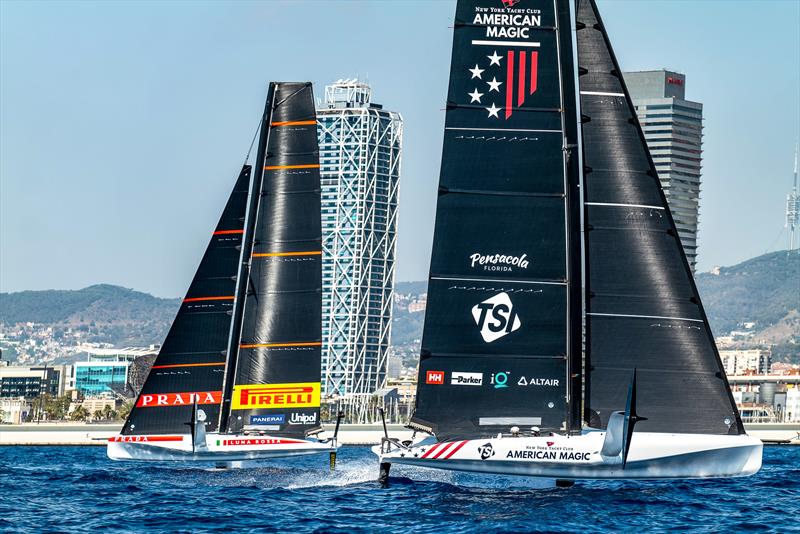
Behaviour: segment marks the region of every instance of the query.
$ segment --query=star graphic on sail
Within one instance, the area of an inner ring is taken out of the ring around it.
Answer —
[[[489,85],[489,91],[495,91],[499,93],[500,91],[500,85],[504,82],[498,81],[497,81],[496,77],[493,77],[492,81],[486,83]]]
[[[478,92],[477,88],[475,88],[473,92],[468,94],[471,98],[471,103],[472,103],[476,102],[481,103],[481,97],[485,94],[483,93]]]
[[[485,69],[480,69],[478,64],[477,63],[473,69],[468,69],[472,74],[471,80],[472,79],[477,78],[482,79],[481,73],[482,74],[483,73]]]
[[[470,98],[469,104],[481,104],[488,113],[487,118],[509,119],[515,110],[522,107],[529,96],[535,94],[538,88],[538,58],[539,52],[535,50],[506,50],[504,54],[500,51],[494,49],[491,55],[484,55],[486,60],[476,63],[474,67],[467,69],[471,74],[471,79],[479,79],[488,85],[483,86],[483,93],[477,87],[465,94]],[[496,92],[500,102],[495,101],[483,102],[483,97],[490,99]]]

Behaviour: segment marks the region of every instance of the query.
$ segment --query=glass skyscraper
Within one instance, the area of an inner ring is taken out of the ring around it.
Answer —
[[[326,88],[324,102],[317,111],[322,188],[323,272],[323,331],[322,381],[323,395],[330,397],[368,395],[385,386],[391,330],[397,222],[398,190],[402,149],[402,119],[399,113],[384,110],[380,104],[371,103],[371,86],[354,80],[340,80]]]
[[[679,73],[663,70],[624,73],[625,82],[631,94],[644,135],[678,230],[683,247],[693,272],[697,259],[697,244],[702,161],[703,109],[702,103],[685,100],[685,76]]]

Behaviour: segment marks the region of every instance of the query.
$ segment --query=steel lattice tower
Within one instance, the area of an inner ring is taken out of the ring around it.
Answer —
[[[787,196],[786,211],[786,221],[785,226],[788,230],[788,249],[793,250],[799,247],[797,236],[798,226],[800,226],[800,195],[798,195],[798,153],[799,147],[796,146],[794,163],[793,182],[793,187],[791,191]]]
[[[371,87],[356,80],[340,80],[326,88],[325,101],[317,112],[322,184],[323,272],[323,331],[322,392],[329,398],[345,396],[368,396],[385,385],[391,330],[396,241],[399,176],[402,150],[402,119],[399,113],[388,111],[371,102]]]

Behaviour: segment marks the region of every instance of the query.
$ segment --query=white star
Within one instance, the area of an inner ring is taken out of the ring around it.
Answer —
[[[490,66],[495,64],[499,66],[500,66],[500,59],[502,59],[502,56],[498,55],[496,51],[495,52],[494,50],[493,55],[487,56],[490,60]]]
[[[472,73],[472,77],[471,79],[477,78],[482,79],[481,74],[486,69],[480,69],[477,63],[473,69],[467,69]]]
[[[481,101],[481,97],[485,94],[483,93],[478,92],[477,87],[472,93],[468,93],[468,94],[471,98],[471,103],[477,102],[480,103]]]
[[[489,113],[488,117],[487,118],[494,116],[495,118],[499,118],[498,112],[499,112],[501,108],[496,107],[494,103],[492,103],[491,107],[487,108],[485,108]]]
[[[499,86],[504,82],[498,82],[494,76],[493,80],[489,82],[487,82],[489,85],[489,91],[495,91],[499,92]]]

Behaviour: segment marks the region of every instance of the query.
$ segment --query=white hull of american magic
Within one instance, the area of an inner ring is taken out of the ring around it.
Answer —
[[[336,440],[320,440],[248,435],[208,434],[203,445],[193,446],[192,435],[134,436],[118,436],[110,438],[107,449],[108,458],[115,460],[157,461],[208,462],[260,460],[294,456],[300,456],[336,452],[338,448]]]
[[[636,432],[625,460],[623,450],[609,451],[605,431],[589,431],[577,436],[507,436],[489,439],[460,440],[439,442],[430,436],[406,446],[386,441],[372,450],[381,457],[381,463],[392,463],[451,470],[564,479],[659,479],[704,478],[746,476],[756,473],[761,467],[762,441],[747,435],[722,436],[695,434],[672,434]]]

